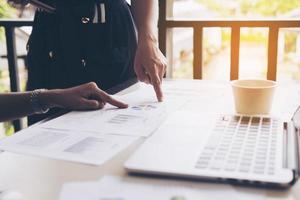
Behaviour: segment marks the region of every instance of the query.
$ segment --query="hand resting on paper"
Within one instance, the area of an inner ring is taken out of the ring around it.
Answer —
[[[45,92],[45,94],[40,96],[48,107],[59,107],[66,108],[72,110],[91,110],[102,109],[106,103],[108,103],[119,108],[127,108],[128,105],[113,98],[105,92],[103,90],[99,89],[96,83],[91,82],[86,84],[71,88],[65,89],[50,90]]]
[[[44,113],[50,108],[58,107],[73,110],[93,110],[102,109],[106,103],[110,104],[119,108],[126,108],[129,106],[122,102],[115,99],[99,88],[96,83],[90,82],[82,85],[66,89],[40,90],[29,92],[22,92],[4,93],[0,94],[0,121],[4,121],[11,120],[22,117],[37,113]]]

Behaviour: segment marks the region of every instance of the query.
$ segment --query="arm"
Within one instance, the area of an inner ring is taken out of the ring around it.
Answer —
[[[99,109],[103,108],[106,103],[108,103],[120,108],[126,108],[128,105],[114,99],[106,93],[97,87],[96,83],[90,83],[67,89],[60,89],[44,91],[39,94],[38,99],[40,104],[48,108],[58,107],[65,108],[73,110],[92,110]],[[21,93],[14,93],[0,94],[0,121],[4,121],[11,120],[29,115],[34,114],[30,100],[31,92],[25,92]]]
[[[30,115],[33,114],[33,110],[31,109],[30,100],[30,94],[31,93],[28,92],[24,93],[14,93],[0,94],[0,122],[22,117],[26,115]]]
[[[157,97],[159,101],[163,101],[163,93],[161,87],[162,80],[165,73],[167,64],[167,60],[161,52],[158,47],[157,31],[158,11],[158,0],[132,0],[133,15],[137,26],[138,32],[138,46],[135,58],[135,71],[139,80],[153,85]]]

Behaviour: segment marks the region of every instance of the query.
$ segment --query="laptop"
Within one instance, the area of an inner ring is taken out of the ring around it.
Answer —
[[[129,173],[155,175],[159,175],[215,181],[222,181],[239,184],[248,184],[257,186],[276,187],[281,187],[285,188],[294,184],[298,177],[300,164],[299,162],[300,138],[299,134],[300,120],[300,109],[298,108],[291,121],[285,122],[279,118],[267,116],[256,116],[234,115],[227,114],[219,115],[195,114],[191,112],[184,112],[178,111],[171,114],[168,118],[154,134],[149,138],[141,146],[125,163],[125,168]]]

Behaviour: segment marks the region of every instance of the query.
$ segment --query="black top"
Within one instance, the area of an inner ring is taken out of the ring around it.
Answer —
[[[97,83],[100,88],[107,91],[115,92],[119,89],[119,85],[125,82],[134,83],[129,80],[136,80],[136,76],[133,68],[134,59],[137,43],[137,38],[136,31],[132,16],[128,5],[125,0],[101,0],[105,5],[105,23],[93,23],[93,19],[95,10],[95,2],[98,0],[61,0],[57,3],[50,0],[43,0],[44,3],[48,3],[52,5],[56,4],[57,11],[53,14],[42,12],[37,12],[35,18],[33,30],[28,43],[29,48],[28,55],[28,77],[27,90],[33,90],[39,88],[45,88],[49,89],[70,87],[92,81]]]
[[[125,0],[101,0],[101,2],[108,2],[105,4],[106,12],[106,19],[105,23],[92,24],[94,13],[95,0],[59,0],[56,13],[52,14],[41,12],[36,12],[35,22],[29,43],[30,49],[28,56],[29,60],[32,58],[36,63],[29,62],[29,72],[28,89],[43,88],[56,88],[69,87],[94,80],[102,88],[106,90],[130,78],[134,77],[133,68],[133,62],[137,40],[136,32],[133,20],[128,6]],[[45,3],[55,4],[54,0],[41,0]],[[89,18],[89,23],[85,24],[82,20],[84,18]]]

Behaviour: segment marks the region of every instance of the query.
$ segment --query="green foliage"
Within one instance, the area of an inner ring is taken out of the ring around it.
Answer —
[[[297,36],[299,35],[296,33],[288,33],[290,34],[285,34],[285,44],[284,46],[285,52],[295,52],[296,50]]]
[[[13,134],[14,133],[14,129],[11,123],[9,122],[4,122],[5,134],[7,136],[9,136]]]
[[[268,38],[267,34],[265,34],[261,32],[253,30],[248,30],[250,31],[246,34],[241,34],[241,41],[244,42],[253,43],[262,44],[267,42],[267,38]],[[231,32],[226,31],[222,31],[222,41],[227,43],[231,41]]]
[[[243,15],[247,15],[250,9],[251,10],[252,10],[254,5],[253,4],[253,0],[238,0],[238,4],[240,5],[240,11]]]
[[[258,1],[257,1],[253,8],[255,10],[259,13],[265,16],[277,16],[279,15],[284,14],[300,6],[300,1],[298,0],[271,0],[273,1],[267,0],[260,0]]]
[[[1,0],[0,3],[0,18],[11,18],[13,16],[14,10],[9,4],[7,4],[5,0]]]
[[[0,0],[0,19],[3,18],[9,18],[13,17],[13,16],[15,12],[15,10],[5,1],[7,0]],[[0,27],[0,41],[3,40],[4,36],[3,37],[3,32],[4,32],[2,27]]]
[[[230,9],[224,7],[224,4],[222,4],[217,0],[197,0],[200,4],[205,5],[209,10],[217,12],[218,14],[222,16],[226,16],[231,15],[230,13]]]
[[[210,10],[217,12],[220,16],[224,16],[229,17],[233,16],[238,12],[237,8],[241,14],[245,16],[249,14],[258,14],[264,16],[276,16],[287,13],[288,12],[300,6],[300,1],[298,0],[255,0],[257,1],[251,0],[242,0],[230,1],[232,4],[230,5],[229,1],[214,0],[196,0],[200,3],[204,5]]]

